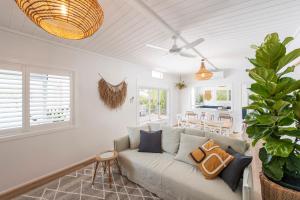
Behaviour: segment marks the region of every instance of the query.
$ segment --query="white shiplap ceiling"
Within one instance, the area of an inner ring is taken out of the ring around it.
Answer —
[[[183,35],[189,42],[202,37],[206,40],[196,48],[221,70],[230,68],[237,69],[249,67],[245,57],[251,56],[252,50],[249,48],[250,44],[261,42],[265,34],[273,32],[278,32],[282,37],[293,36],[300,25],[300,0],[295,0],[175,0],[143,0],[148,5],[160,16]],[[200,60],[167,55],[165,53],[146,47],[145,44],[152,44],[167,48],[171,46],[171,34],[167,32],[153,20],[149,18],[130,4],[130,0],[98,0],[105,12],[105,18],[103,27],[95,34],[90,38],[79,41],[73,41],[60,39],[50,35],[39,28],[30,21],[18,8],[13,0],[0,0],[0,27],[27,34],[44,39],[61,43],[112,57],[114,57],[134,63],[159,69],[172,73],[193,73],[198,69]]]

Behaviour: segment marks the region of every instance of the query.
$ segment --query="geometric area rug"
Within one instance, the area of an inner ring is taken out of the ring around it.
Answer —
[[[120,175],[116,169],[114,169],[112,174],[113,179],[111,188],[109,187],[108,176],[106,172],[105,176],[100,166],[95,181],[94,185],[91,185],[94,168],[94,163],[84,168],[55,180],[47,184],[33,190],[14,199],[15,200],[160,200],[156,195],[148,191],[142,187],[132,182],[125,177]]]

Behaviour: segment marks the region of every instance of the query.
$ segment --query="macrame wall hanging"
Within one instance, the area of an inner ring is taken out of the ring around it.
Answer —
[[[108,82],[99,74],[99,75],[101,78],[98,83],[98,88],[100,97],[106,106],[107,106],[112,109],[115,109],[121,106],[122,106],[125,101],[127,93],[127,84],[125,80],[125,79],[120,83],[116,85],[112,85],[112,84]]]

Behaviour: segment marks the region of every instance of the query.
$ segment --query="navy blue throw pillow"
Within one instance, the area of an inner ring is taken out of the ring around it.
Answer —
[[[162,153],[162,146],[161,142],[162,134],[162,130],[157,131],[153,132],[149,132],[141,130],[140,131],[140,139],[139,152],[145,152],[158,153]]]
[[[252,160],[252,156],[246,156],[241,154],[237,152],[229,146],[226,151],[228,153],[235,157],[234,158],[229,164],[220,174],[220,176],[227,185],[234,191],[236,190],[239,184],[241,177],[242,179],[244,169],[250,164]]]

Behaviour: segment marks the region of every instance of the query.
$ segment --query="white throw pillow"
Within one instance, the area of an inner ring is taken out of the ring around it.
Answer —
[[[128,134],[130,143],[130,147],[131,149],[135,149],[139,147],[140,141],[140,130],[149,131],[149,129],[148,125],[142,125],[144,126],[131,127],[127,127]]]
[[[190,155],[191,152],[204,144],[208,139],[209,138],[197,136],[184,134],[181,134],[180,141],[179,149],[177,154],[175,157],[175,159],[192,165],[196,165],[197,164],[192,158]]]
[[[162,129],[162,147],[163,151],[173,154],[176,154],[178,150],[180,141],[180,134],[183,133],[184,129],[182,128],[178,128],[167,126],[163,126]]]

